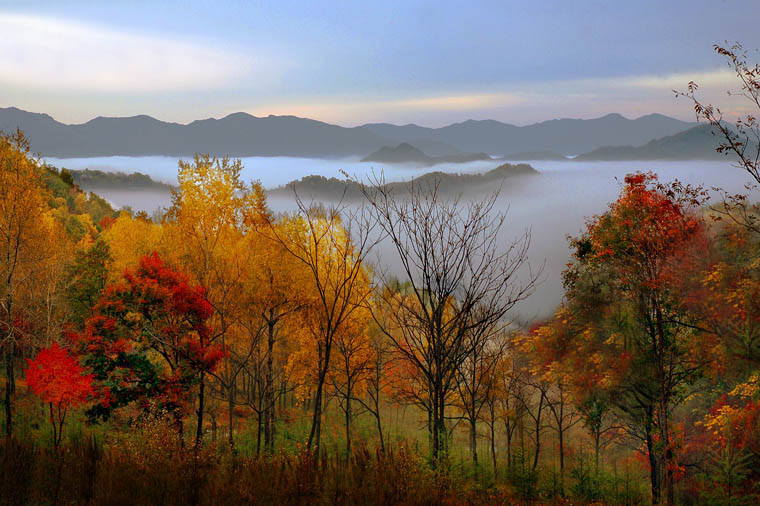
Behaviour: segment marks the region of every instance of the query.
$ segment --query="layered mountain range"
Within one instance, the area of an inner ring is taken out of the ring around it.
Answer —
[[[8,131],[20,128],[30,140],[33,151],[47,157],[144,156],[149,155],[188,156],[197,152],[233,156],[364,157],[382,148],[407,143],[431,158],[488,154],[497,158],[507,154],[509,159],[518,159],[514,154],[550,153],[552,157],[585,154],[607,146],[642,146],[653,140],[681,133],[696,125],[655,113],[629,120],[616,113],[593,119],[558,119],[525,126],[517,126],[492,120],[470,120],[438,128],[429,128],[411,124],[401,126],[384,123],[368,124],[350,128],[293,116],[256,117],[245,113],[234,113],[220,119],[204,119],[185,124],[165,122],[145,115],[119,118],[99,117],[82,124],[64,124],[46,114],[32,113],[11,107],[0,109],[0,129]]]

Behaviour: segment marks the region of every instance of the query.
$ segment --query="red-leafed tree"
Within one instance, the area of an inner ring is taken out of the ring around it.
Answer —
[[[692,209],[703,200],[704,191],[676,184],[667,185],[659,184],[654,174],[627,175],[620,197],[606,213],[591,220],[585,233],[571,242],[575,250],[574,258],[564,275],[569,315],[563,318],[573,320],[571,332],[548,333],[561,341],[551,343],[551,348],[558,351],[581,348],[589,351],[584,361],[570,361],[589,371],[579,377],[595,378],[590,387],[604,389],[615,406],[617,415],[627,428],[629,435],[640,440],[649,461],[653,504],[665,499],[671,505],[674,500],[674,471],[677,466],[677,451],[672,414],[688,393],[687,387],[703,366],[704,355],[699,352],[701,334],[692,315],[684,309],[679,279],[694,275],[705,249],[703,222]]]
[[[34,360],[28,360],[28,366],[25,373],[28,387],[42,401],[48,405],[50,420],[53,430],[53,442],[56,449],[60,444],[67,411],[71,408],[75,408],[85,403],[93,394],[93,378],[91,374],[86,374],[76,359],[56,343],[49,347],[41,350]]]
[[[209,343],[210,332],[207,321],[213,313],[202,288],[190,285],[187,276],[165,264],[157,253],[142,258],[137,268],[124,274],[123,281],[107,287],[86,323],[84,332],[74,336],[86,357],[85,364],[92,369],[102,401],[89,412],[93,418],[107,418],[112,410],[136,401],[146,408],[150,401],[158,401],[160,406],[173,414],[181,432],[183,418],[192,392],[197,384],[203,387],[202,376],[212,372],[224,355],[223,347]],[[203,424],[203,408],[197,411],[198,424]],[[204,394],[199,390],[199,399]]]

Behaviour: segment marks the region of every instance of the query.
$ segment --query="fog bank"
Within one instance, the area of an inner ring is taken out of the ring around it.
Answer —
[[[518,308],[521,317],[527,319],[550,314],[562,298],[561,273],[569,259],[566,236],[581,233],[587,217],[602,213],[617,196],[626,173],[641,171],[655,171],[664,183],[676,179],[686,183],[720,187],[733,192],[740,192],[748,179],[743,172],[728,162],[685,161],[623,162],[582,162],[528,161],[541,175],[509,178],[504,182],[498,204],[501,209],[508,209],[508,218],[502,233],[502,240],[505,245],[527,228],[531,230],[532,240],[530,256],[532,265],[539,266],[545,261],[544,280],[532,297]],[[344,170],[361,178],[374,170],[381,170],[376,165],[348,159],[338,160],[275,157],[242,159],[245,165],[243,176],[246,180],[259,179],[266,188],[272,188],[311,174],[342,178],[340,171]],[[48,159],[51,164],[72,169],[92,168],[107,171],[142,172],[160,181],[176,183],[176,159],[167,157],[108,157],[79,159]],[[98,192],[118,207],[126,205],[151,212],[170,203],[168,194],[113,190]],[[500,162],[492,161],[424,168],[396,167],[385,168],[384,173],[389,181],[407,180],[433,170],[461,173],[468,172],[484,172],[497,166]],[[391,269],[398,264],[393,251],[383,244],[378,250],[378,262]],[[295,207],[292,199],[279,197],[270,199],[270,205],[276,211],[285,211]]]

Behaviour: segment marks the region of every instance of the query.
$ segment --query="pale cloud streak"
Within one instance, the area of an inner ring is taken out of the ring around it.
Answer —
[[[203,90],[232,86],[240,78],[250,75],[255,68],[266,65],[240,53],[194,41],[174,40],[158,36],[116,31],[99,26],[65,20],[18,14],[0,14],[0,32],[2,36],[2,49],[0,53],[0,84],[25,89],[104,93]]]
[[[433,120],[437,126],[469,118],[494,118],[521,124],[561,117],[594,117],[611,112],[619,112],[633,117],[654,112],[658,112],[688,119],[691,108],[684,100],[676,101],[672,90],[685,90],[690,80],[700,84],[700,92],[705,101],[719,104],[729,102],[725,91],[736,87],[736,76],[728,69],[657,74],[514,83],[499,91],[419,95],[409,95],[395,98],[355,95],[335,97],[297,97],[290,101],[275,101],[246,109],[254,115],[293,115],[349,125],[375,121],[405,122],[417,116],[433,115],[449,119]],[[742,103],[732,104],[740,114]],[[532,117],[524,118],[525,112],[533,110]],[[511,112],[517,113],[510,119]]]

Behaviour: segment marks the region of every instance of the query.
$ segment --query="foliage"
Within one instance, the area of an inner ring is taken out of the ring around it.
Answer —
[[[168,266],[155,254],[141,258],[137,269],[125,273],[122,282],[108,286],[87,320],[84,331],[73,336],[85,358],[84,363],[93,371],[96,389],[101,401],[88,412],[92,418],[108,418],[113,410],[137,401],[147,409],[149,399],[160,399],[162,407],[173,413],[180,422],[191,390],[197,382],[201,372],[213,370],[223,356],[223,349],[208,343],[209,327],[205,324],[212,312],[202,289],[191,285],[186,276]]]
[[[49,404],[50,420],[54,430],[53,434],[54,446],[58,447],[61,441],[63,428],[67,412],[71,408],[75,408],[85,403],[93,394],[92,382],[93,378],[91,374],[85,374],[78,361],[56,343],[40,351],[34,360],[29,360],[25,375],[28,388],[44,403]]]

